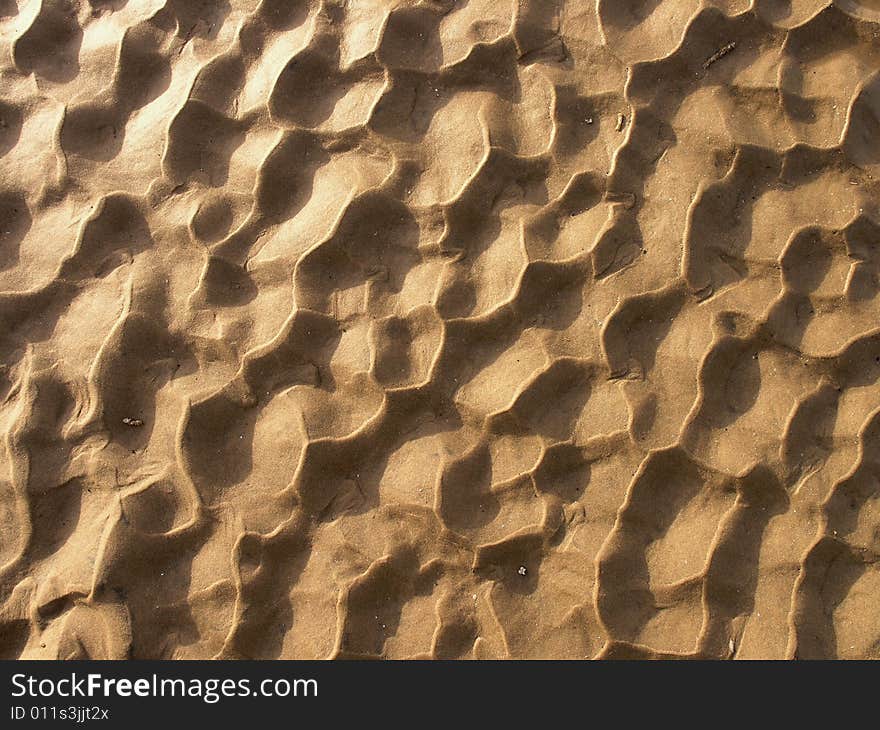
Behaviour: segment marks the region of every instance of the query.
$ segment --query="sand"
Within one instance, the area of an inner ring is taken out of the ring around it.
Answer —
[[[10,658],[880,658],[880,15],[879,0],[0,0],[0,656]]]

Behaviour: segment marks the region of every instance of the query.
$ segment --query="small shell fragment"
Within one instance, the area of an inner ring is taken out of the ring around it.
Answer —
[[[135,418],[127,417],[122,418],[122,423],[130,427],[142,427],[144,424],[143,420]]]

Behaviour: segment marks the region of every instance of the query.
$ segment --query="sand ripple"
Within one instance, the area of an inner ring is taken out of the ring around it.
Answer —
[[[0,655],[7,657],[265,658],[360,657],[880,657],[880,405],[880,151],[880,4],[875,0],[364,0],[0,0]]]

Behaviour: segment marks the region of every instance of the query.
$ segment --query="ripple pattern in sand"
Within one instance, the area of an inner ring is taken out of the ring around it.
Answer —
[[[867,0],[0,0],[0,656],[42,658],[607,657],[880,658],[880,298],[880,4]]]

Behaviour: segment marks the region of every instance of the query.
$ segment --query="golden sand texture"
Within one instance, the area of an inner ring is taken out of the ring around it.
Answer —
[[[25,658],[626,657],[805,658],[880,657],[880,0],[0,0],[0,656]]]

